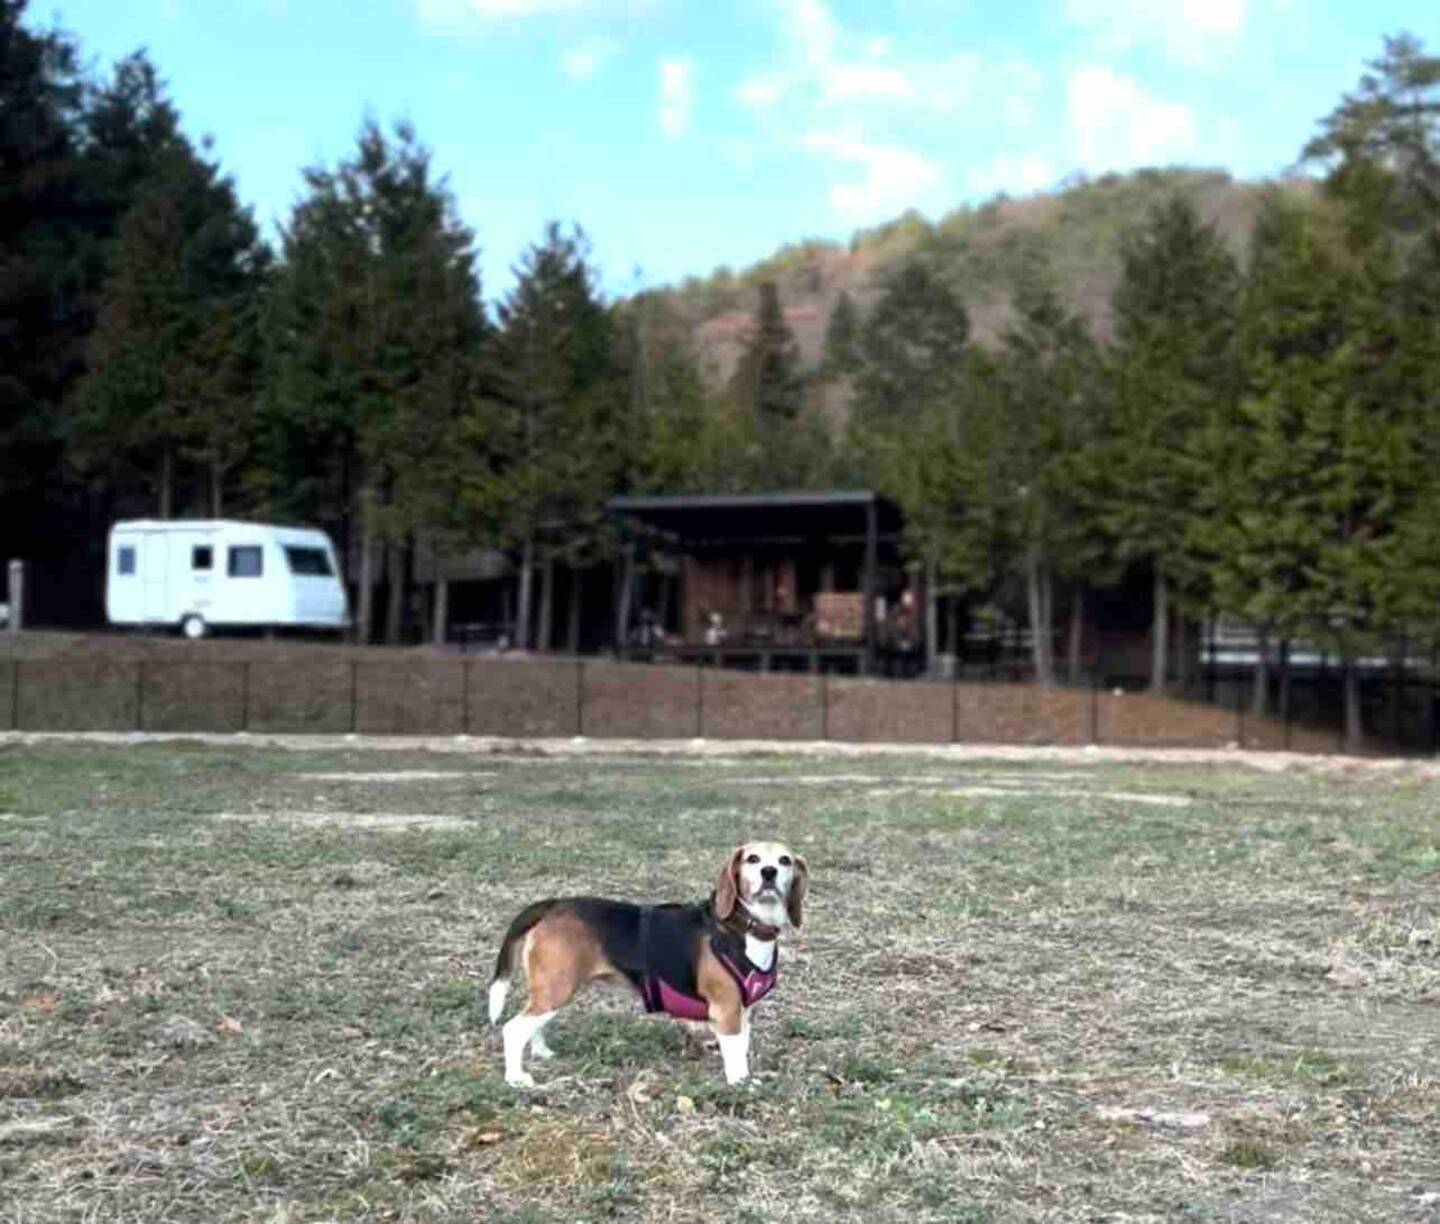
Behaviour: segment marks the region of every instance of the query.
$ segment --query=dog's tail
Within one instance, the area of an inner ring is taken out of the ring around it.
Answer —
[[[515,966],[516,947],[528,932],[540,922],[558,903],[554,898],[527,905],[512,921],[500,946],[489,992],[489,1019],[492,1024],[497,1023],[504,1008]]]

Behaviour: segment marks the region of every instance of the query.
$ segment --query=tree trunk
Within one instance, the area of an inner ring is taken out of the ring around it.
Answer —
[[[570,570],[570,597],[568,615],[567,649],[570,656],[578,656],[580,648],[581,612],[585,570],[577,567]]]
[[[372,537],[372,495],[368,490],[362,492],[360,514],[360,552],[357,596],[356,639],[361,645],[368,645],[371,639],[373,621],[374,545]]]
[[[1348,752],[1357,753],[1363,748],[1364,736],[1363,722],[1360,702],[1359,679],[1352,655],[1347,652],[1344,658],[1345,724],[1345,747]]]
[[[1408,641],[1403,638],[1392,645],[1389,675],[1389,702],[1390,732],[1393,743],[1397,747],[1403,742],[1404,734],[1405,659],[1408,652]]]
[[[212,461],[209,468],[210,476],[210,513],[213,518],[223,518],[223,484],[224,470],[222,465],[217,461]]]
[[[1086,588],[1083,583],[1077,582],[1072,595],[1068,650],[1068,682],[1073,685],[1078,684],[1080,676],[1080,658],[1083,641],[1084,621],[1084,607]]]
[[[1262,627],[1259,631],[1257,643],[1257,654],[1251,708],[1252,715],[1257,719],[1266,717],[1268,709],[1270,637],[1268,627]]]
[[[400,629],[403,636],[417,619],[415,571],[416,551],[414,534],[407,534],[402,551],[403,558],[402,571],[403,580],[400,621]],[[422,631],[421,640],[426,636]]]
[[[538,640],[535,648],[544,654],[552,650],[553,643],[553,615],[555,576],[555,562],[551,559],[547,559],[542,570],[542,582],[540,598]]]
[[[158,517],[166,521],[172,517],[173,509],[173,454],[167,449],[162,453],[158,493]]]
[[[1175,671],[1179,688],[1182,695],[1188,692],[1190,681],[1190,661],[1188,644],[1189,628],[1188,619],[1182,614],[1176,620]]]
[[[1279,698],[1278,707],[1280,716],[1286,728],[1288,745],[1288,731],[1290,719],[1291,680],[1290,665],[1290,642],[1288,638],[1282,638],[1279,644]]]
[[[438,647],[442,646],[446,643],[448,632],[448,622],[449,584],[447,579],[439,576],[437,567],[433,621],[433,644]]]
[[[1164,694],[1167,677],[1169,611],[1168,606],[1168,587],[1165,575],[1157,565],[1154,571],[1151,674],[1149,688],[1151,694]]]
[[[391,543],[387,549],[387,606],[385,636],[386,644],[393,646],[399,644],[403,607],[403,598],[404,586],[401,547],[398,543]]]
[[[939,640],[938,631],[938,565],[932,559],[924,564],[924,641],[926,674],[933,677],[936,673]]]
[[[525,538],[522,550],[519,580],[518,605],[516,610],[515,639],[516,648],[522,651],[530,650],[531,640],[530,629],[535,545],[532,533]]]
[[[616,624],[615,631],[617,652],[622,654],[628,644],[628,634],[630,622],[631,590],[633,583],[634,553],[633,546],[627,546],[623,559],[617,605]]]
[[[1049,574],[1033,555],[1027,561],[1027,588],[1033,660],[1036,682],[1044,687],[1052,687],[1055,682],[1052,653],[1051,595],[1052,587]]]

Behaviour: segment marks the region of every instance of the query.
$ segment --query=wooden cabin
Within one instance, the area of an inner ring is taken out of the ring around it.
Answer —
[[[685,661],[788,670],[874,672],[883,659],[899,653],[922,654],[920,604],[903,565],[900,550],[901,516],[897,507],[873,491],[616,497],[608,508],[626,524],[633,539],[667,555],[678,563],[679,597],[662,598],[662,609],[620,610],[626,657],[667,657]]]

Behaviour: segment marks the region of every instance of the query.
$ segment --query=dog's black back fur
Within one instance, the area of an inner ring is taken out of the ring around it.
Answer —
[[[566,903],[599,937],[607,959],[638,986],[646,976],[654,974],[685,994],[697,993],[696,968],[700,939],[714,927],[709,903],[687,904],[672,903],[647,907],[600,898],[580,897]]]
[[[549,898],[529,905],[511,922],[497,958],[495,978],[508,978],[514,969],[514,948],[523,936],[549,914],[559,911],[573,911],[597,936],[607,959],[638,987],[650,975],[658,976],[678,991],[694,996],[698,990],[696,971],[700,942],[706,935],[729,944],[732,938],[720,931],[709,900],[692,904],[669,903],[647,907],[598,897]],[[737,939],[735,950],[743,960],[743,941]]]

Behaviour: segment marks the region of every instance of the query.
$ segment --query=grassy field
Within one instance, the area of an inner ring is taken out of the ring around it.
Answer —
[[[0,1219],[7,1221],[752,1221],[1440,1221],[1440,830],[1434,781],[1357,771],[1267,774],[1238,767],[758,755],[651,757],[284,750],[192,744],[0,746]],[[783,944],[780,987],[758,1010],[750,1084],[727,1089],[714,1051],[693,1055],[672,1022],[647,1018],[622,994],[598,991],[550,1027],[557,1060],[533,1065],[540,1088],[516,1094],[501,1083],[498,1032],[484,1023],[485,995],[497,935],[515,908],[541,895],[584,891],[655,900],[701,896],[730,844],[754,836],[785,838],[807,854],[813,876],[807,928]]]

